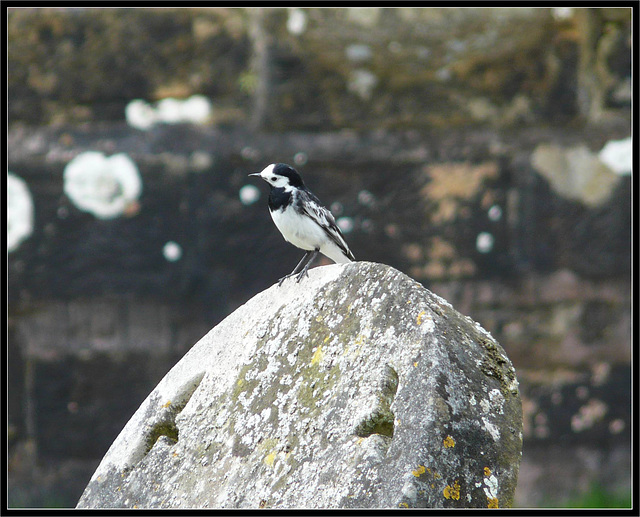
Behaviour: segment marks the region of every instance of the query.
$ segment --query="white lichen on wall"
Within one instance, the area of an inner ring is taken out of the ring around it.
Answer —
[[[28,238],[33,232],[34,216],[34,208],[31,194],[25,181],[9,171],[7,178],[7,243],[8,251],[12,252],[16,250],[24,240]]]
[[[619,174],[614,173],[607,153],[596,154],[584,145],[567,148],[558,145],[545,143],[537,146],[531,157],[531,162],[533,166],[549,183],[552,189],[560,196],[580,202],[591,208],[597,207],[607,202],[620,180]],[[602,161],[603,155],[609,163]]]
[[[248,206],[254,203],[259,200],[261,194],[259,189],[253,185],[245,185],[239,189],[239,199],[243,205]]]
[[[100,152],[89,151],[80,154],[68,163],[64,171],[64,192],[79,210],[88,212],[101,219],[112,219],[131,211],[135,207],[142,190],[142,182],[138,169],[133,161],[124,153],[116,154],[108,158]]]
[[[368,70],[364,69],[356,69],[350,73],[348,85],[348,90],[353,93],[357,94],[361,99],[366,101],[371,99],[373,91],[379,81],[377,76]]]
[[[289,8],[288,11],[287,25],[287,30],[292,34],[298,36],[305,32],[307,24],[307,16],[302,9],[294,8]]]
[[[632,170],[632,141],[630,136],[628,138],[620,140],[612,140],[607,143],[598,154],[600,161],[609,167],[614,173],[621,175],[630,175]]]
[[[212,111],[212,106],[209,99],[201,95],[194,95],[186,99],[166,98],[159,101],[155,107],[140,99],[135,99],[128,103],[125,109],[125,117],[129,125],[139,130],[147,130],[158,124],[176,124],[180,123],[203,124],[209,121]]]
[[[166,260],[170,262],[175,262],[181,259],[183,253],[182,248],[179,244],[173,241],[168,241],[163,247],[163,255]]]

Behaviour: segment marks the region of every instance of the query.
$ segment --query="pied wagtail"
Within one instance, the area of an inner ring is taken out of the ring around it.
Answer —
[[[278,283],[279,287],[285,279],[297,274],[298,283],[306,274],[310,265],[319,252],[338,263],[354,262],[355,258],[349,249],[340,230],[336,224],[334,217],[328,209],[321,205],[319,199],[307,189],[299,173],[293,168],[283,163],[275,163],[267,166],[260,172],[249,174],[249,176],[259,176],[271,186],[268,201],[269,210],[273,221],[285,240],[297,247],[308,251],[291,273],[281,278]]]

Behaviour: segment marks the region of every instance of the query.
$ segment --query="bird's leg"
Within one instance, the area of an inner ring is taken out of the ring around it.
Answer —
[[[305,262],[305,261],[309,260],[310,255],[312,254],[313,250],[308,250],[297,265],[291,273],[285,276],[280,279],[279,280],[278,287],[279,285],[280,287],[284,280],[288,278],[297,274],[302,268]]]
[[[315,249],[311,252],[311,256],[302,270],[298,275],[297,278],[297,282],[301,282],[299,281],[306,275],[308,278],[308,271],[309,267],[319,252],[319,249]]]

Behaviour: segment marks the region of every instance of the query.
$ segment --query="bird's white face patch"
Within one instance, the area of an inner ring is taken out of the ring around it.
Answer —
[[[289,180],[287,177],[279,175],[274,173],[274,169],[276,164],[270,164],[262,170],[260,174],[261,178],[267,182],[271,185],[277,188],[285,188],[289,187]]]

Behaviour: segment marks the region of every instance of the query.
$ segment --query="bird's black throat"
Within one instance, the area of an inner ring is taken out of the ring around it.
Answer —
[[[269,209],[272,211],[286,208],[291,202],[292,194],[290,191],[287,191],[283,188],[276,188],[272,187],[270,191],[268,202]]]

